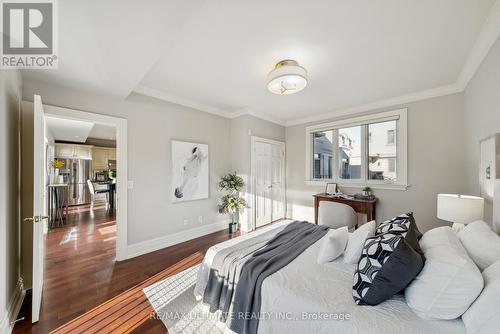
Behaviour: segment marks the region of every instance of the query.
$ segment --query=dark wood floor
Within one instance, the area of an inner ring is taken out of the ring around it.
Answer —
[[[111,318],[110,310],[120,310],[113,321],[120,324],[114,331],[123,333],[133,331],[137,333],[167,333],[160,320],[149,319],[150,309],[137,307],[125,317],[121,316],[124,310],[119,305],[130,302],[130,298],[139,298],[143,304],[144,297],[142,287],[181,271],[201,261],[206,251],[210,246],[236,236],[224,231],[215,233],[135,258],[119,262],[114,262],[116,233],[115,214],[104,207],[96,205],[92,211],[88,206],[74,208],[68,218],[67,226],[49,231],[46,238],[45,271],[44,289],[39,323],[31,324],[31,305],[29,295],[25,300],[20,316],[24,316],[25,320],[18,322],[14,329],[14,333],[48,333],[60,327],[59,333],[71,332],[71,326],[82,325],[82,321],[74,321],[68,324],[73,319],[78,318],[85,322],[99,314]],[[113,332],[104,328],[97,331],[88,327],[77,332]]]

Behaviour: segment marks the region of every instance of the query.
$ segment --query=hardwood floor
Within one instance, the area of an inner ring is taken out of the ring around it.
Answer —
[[[124,333],[133,331],[137,333],[167,333],[161,321],[148,318],[152,311],[142,291],[143,287],[201,262],[206,251],[212,245],[234,237],[226,231],[218,232],[135,258],[115,263],[115,247],[116,229],[114,213],[96,205],[93,211],[87,206],[73,208],[66,226],[49,231],[46,238],[45,271],[44,289],[39,323],[31,324],[31,305],[29,295],[26,299],[19,316],[26,319],[17,323],[13,333],[48,333],[59,327],[58,333],[79,332],[98,333],[107,333],[111,332]]]

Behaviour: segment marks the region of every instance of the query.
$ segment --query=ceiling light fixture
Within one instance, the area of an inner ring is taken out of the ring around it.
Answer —
[[[297,61],[287,59],[289,60],[283,60],[277,63],[272,71],[268,74],[267,81],[267,87],[272,93],[280,95],[287,95],[297,93],[306,87],[307,83],[307,73],[306,69],[299,65]]]

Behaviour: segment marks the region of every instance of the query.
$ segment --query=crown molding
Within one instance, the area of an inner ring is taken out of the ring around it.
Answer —
[[[233,113],[228,117],[232,119],[242,116],[246,115],[250,115],[263,120],[282,126],[286,126],[286,121],[281,119],[275,118],[266,114],[245,108],[237,112]]]
[[[457,79],[454,83],[426,90],[384,99],[367,104],[334,110],[329,112],[307,117],[299,118],[286,121],[272,117],[266,113],[258,112],[244,108],[238,111],[230,112],[191,100],[169,94],[159,90],[140,85],[135,88],[133,92],[203,111],[231,119],[246,115],[250,115],[285,127],[314,122],[337,117],[345,116],[349,114],[365,112],[407,103],[463,92],[466,88],[468,84],[478,70],[481,64],[500,35],[500,0],[497,0],[493,5],[485,21],[482,26],[477,38]]]
[[[429,99],[431,98],[453,94],[463,91],[463,88],[456,84],[443,86],[428,90],[408,94],[381,100],[367,104],[335,110],[327,113],[291,120],[286,122],[286,127],[302,124],[320,121],[323,120],[358,113],[366,112],[412,102]]]
[[[173,95],[157,89],[151,88],[143,85],[139,85],[131,92],[151,97],[161,100],[176,104],[198,110],[224,117],[231,118],[232,113],[227,111],[204,104],[188,99]]]

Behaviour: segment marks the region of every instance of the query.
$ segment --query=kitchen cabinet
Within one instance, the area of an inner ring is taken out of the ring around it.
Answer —
[[[95,170],[107,170],[108,166],[108,149],[106,148],[94,148],[93,151],[93,167],[91,167]]]
[[[116,160],[116,148],[94,147],[92,152],[93,156],[93,170],[107,170],[109,169],[108,164],[110,160]]]
[[[92,146],[86,145],[64,144],[60,144],[56,143],[55,148],[55,158],[64,159],[77,159],[92,160]]]
[[[108,149],[108,160],[116,160],[116,150],[115,148],[112,148]]]

